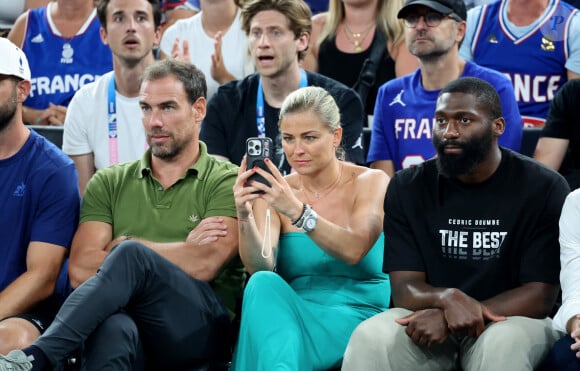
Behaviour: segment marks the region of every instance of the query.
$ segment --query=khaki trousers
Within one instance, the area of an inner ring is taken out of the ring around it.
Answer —
[[[552,345],[559,337],[558,333],[552,329],[551,319],[534,319],[526,317],[509,317],[506,321],[488,324],[480,338],[450,336],[445,343],[429,348],[416,345],[405,332],[405,327],[396,323],[395,319],[403,317],[413,312],[400,308],[395,308],[372,317],[359,325],[352,334],[345,352],[342,371],[384,371],[388,370],[401,371],[425,371],[462,369],[466,371],[532,370],[542,362]]]

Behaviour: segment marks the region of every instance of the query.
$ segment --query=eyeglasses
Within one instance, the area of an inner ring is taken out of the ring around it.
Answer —
[[[423,18],[427,26],[432,27],[437,27],[441,23],[443,19],[448,18],[452,19],[458,22],[462,21],[460,17],[453,13],[446,15],[436,12],[431,12],[423,14],[408,14],[404,19],[405,25],[409,28],[415,28],[419,22],[420,19]]]

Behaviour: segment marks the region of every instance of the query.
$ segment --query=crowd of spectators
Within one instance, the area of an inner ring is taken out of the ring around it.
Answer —
[[[394,370],[439,368],[580,370],[580,295],[575,262],[580,259],[578,227],[580,174],[580,1],[548,0],[20,0],[0,3],[0,188],[4,190],[0,258],[0,370],[49,370],[67,365],[74,354],[85,369],[123,369],[268,370],[277,366],[292,369]],[[247,167],[248,138],[271,138],[263,166]],[[534,131],[539,138],[532,157],[520,155],[523,133]],[[61,149],[38,133],[44,127],[59,127],[63,138]]]

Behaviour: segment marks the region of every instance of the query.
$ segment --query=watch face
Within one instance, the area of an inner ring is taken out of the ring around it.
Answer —
[[[316,219],[314,218],[308,218],[305,222],[305,227],[309,230],[311,230],[315,228],[317,223]]]

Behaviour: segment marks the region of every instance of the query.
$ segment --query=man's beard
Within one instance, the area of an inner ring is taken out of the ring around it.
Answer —
[[[166,159],[171,159],[179,155],[189,142],[192,139],[180,140],[176,140],[174,136],[167,133],[162,134],[167,135],[172,139],[168,144],[164,145],[152,145],[152,142],[150,136],[158,133],[149,133],[148,138],[148,144],[151,150],[152,155],[158,158],[168,160]]]
[[[438,136],[433,136],[433,144],[438,154],[436,162],[439,173],[449,178],[455,178],[462,175],[466,175],[472,173],[475,167],[482,162],[489,154],[493,137],[491,130],[478,137],[474,137],[470,140],[465,142],[461,142],[453,140],[441,140]],[[463,150],[458,154],[448,154],[444,152],[444,148],[447,144],[459,147]]]
[[[16,90],[14,90],[12,95],[8,101],[4,105],[0,105],[0,132],[4,130],[11,122],[15,115],[17,108],[17,101]]]
[[[425,62],[430,62],[439,60],[442,56],[447,55],[454,46],[453,43],[446,44],[447,41],[442,41],[435,44],[433,49],[427,51],[411,46],[409,48],[410,53]],[[418,36],[426,37],[426,33],[421,33]],[[434,42],[432,38],[430,38],[431,41]]]

